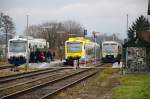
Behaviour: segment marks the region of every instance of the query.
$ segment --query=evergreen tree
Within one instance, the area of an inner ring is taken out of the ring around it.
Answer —
[[[130,26],[132,27],[129,27],[128,33],[128,37],[129,41],[134,41],[135,39],[136,38],[140,40],[142,39],[141,33],[148,28],[150,24],[149,23],[147,19],[142,15],[138,18],[137,18],[135,22],[132,22],[134,23]]]

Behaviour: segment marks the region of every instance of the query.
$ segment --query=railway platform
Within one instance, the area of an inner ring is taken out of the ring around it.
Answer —
[[[116,61],[114,64],[113,62],[112,68],[122,68],[123,63],[121,62],[120,61],[120,66]]]
[[[29,63],[29,67],[34,68],[47,68],[54,67],[58,67],[63,65],[63,62],[59,60],[54,60],[56,61],[52,61],[49,63],[44,62],[40,63]]]

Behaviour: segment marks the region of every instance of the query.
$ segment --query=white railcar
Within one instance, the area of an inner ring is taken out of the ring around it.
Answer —
[[[117,61],[117,57],[119,53],[121,56],[122,52],[122,46],[119,42],[113,41],[106,41],[102,42],[102,61],[105,62],[116,62]]]
[[[29,36],[27,40],[27,37],[16,37],[14,38],[9,40],[8,43],[8,61],[11,65],[12,64],[18,65],[26,63],[27,59],[27,57],[29,57],[31,51],[34,51],[38,49],[44,49],[48,48],[48,44],[49,45],[46,41],[45,39],[39,39],[30,37]]]

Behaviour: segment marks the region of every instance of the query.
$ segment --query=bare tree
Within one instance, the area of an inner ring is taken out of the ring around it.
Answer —
[[[27,28],[25,29],[24,34],[27,35],[28,33],[28,36],[32,36],[36,38],[41,37],[39,38],[44,38],[42,34],[41,35],[42,29],[40,27],[42,26],[39,25],[32,25],[28,27],[28,31]]]
[[[107,35],[105,32],[104,34],[98,35],[97,36],[97,43],[101,45],[103,41],[116,41],[122,43],[123,43],[123,40],[117,36],[118,35],[114,33],[111,35]]]
[[[15,34],[14,29],[15,31],[15,26],[13,22],[11,17],[7,15],[5,15],[2,13],[1,12],[0,23],[0,34],[2,38],[0,38],[1,42],[1,43],[6,44],[5,51],[5,58],[7,58],[7,53],[8,43],[8,39],[12,38]]]
[[[62,59],[62,58],[64,55],[64,47],[65,41],[69,38],[67,37],[82,36],[84,35],[80,33],[83,31],[83,27],[78,22],[72,21],[68,20],[70,21],[60,22],[58,22],[54,21],[48,22],[38,25],[33,25],[28,27],[28,32],[29,35],[34,37],[37,38],[43,38],[47,40],[48,43],[49,41],[49,48],[54,51],[56,51],[56,56],[57,56]],[[27,30],[27,29],[25,29],[24,34],[26,34]]]
[[[69,20],[67,22],[66,20],[63,24],[65,28],[65,31],[68,33],[70,34],[68,35],[75,34],[75,36],[84,36],[82,33],[84,29],[82,25],[79,23],[75,21]]]
[[[31,36],[38,38],[42,38],[47,39],[47,40],[49,43],[49,47],[51,48],[58,47],[64,44],[65,40],[69,37],[70,34],[75,34],[77,36],[82,36],[81,33],[81,32],[83,29],[83,27],[78,23],[74,21],[66,21],[62,23],[63,22],[58,22],[52,21],[54,22],[47,22],[40,25],[35,25],[29,26],[28,30],[28,34]],[[24,33],[26,34],[27,30],[27,28]]]
[[[7,15],[4,15],[2,12],[1,14],[1,18],[0,16],[1,20],[1,25],[0,26],[1,36],[2,34],[4,38],[4,35],[6,37],[6,41],[8,41],[8,39],[12,38],[15,34],[15,30],[14,32],[15,28],[15,26],[13,22],[11,17]]]

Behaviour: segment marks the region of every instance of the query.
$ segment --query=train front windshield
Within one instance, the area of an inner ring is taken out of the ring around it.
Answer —
[[[76,42],[68,42],[67,45],[67,52],[71,53],[74,52],[81,52],[82,50],[82,43],[78,42],[80,43]]]
[[[117,51],[117,44],[110,43],[107,43],[103,44],[103,51],[107,53],[113,53]]]
[[[25,41],[10,41],[9,50],[9,52],[26,52],[26,46],[27,42]]]

